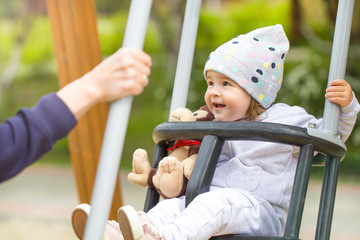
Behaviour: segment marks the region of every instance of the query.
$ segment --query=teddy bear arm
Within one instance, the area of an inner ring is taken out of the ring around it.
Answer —
[[[176,147],[173,151],[172,150],[168,156],[170,157],[174,157],[179,161],[181,162],[188,157],[189,148],[191,147],[187,146],[182,146],[180,147]]]

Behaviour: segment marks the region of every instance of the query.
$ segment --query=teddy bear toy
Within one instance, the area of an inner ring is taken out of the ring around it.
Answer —
[[[132,163],[133,167],[132,172],[128,174],[128,178],[129,182],[145,187],[154,187],[161,196],[165,199],[174,197],[178,197],[185,194],[187,183],[192,171],[200,146],[201,142],[193,140],[177,140],[172,147],[167,149],[169,154],[161,160],[160,160],[158,168],[151,168],[146,150],[139,148],[133,154],[133,158]],[[214,116],[205,105],[198,110],[193,112],[186,108],[180,108],[173,111],[170,115],[170,122],[191,121],[210,121],[214,120]]]

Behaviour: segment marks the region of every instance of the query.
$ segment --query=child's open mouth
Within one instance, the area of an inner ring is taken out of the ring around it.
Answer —
[[[225,107],[227,105],[217,103],[213,103],[214,110],[219,110]]]

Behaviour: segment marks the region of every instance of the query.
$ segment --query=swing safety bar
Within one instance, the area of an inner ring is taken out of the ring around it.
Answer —
[[[122,153],[133,97],[128,97],[115,101],[111,103],[100,156],[91,202],[91,211],[86,225],[85,234],[85,240],[91,239],[96,240],[102,239],[106,222],[108,218],[115,187],[120,164],[120,158]],[[132,0],[131,3],[122,47],[143,49],[147,26],[152,4],[152,0]]]

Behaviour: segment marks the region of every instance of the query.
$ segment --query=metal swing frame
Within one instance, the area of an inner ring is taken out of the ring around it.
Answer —
[[[238,122],[221,122],[165,123],[159,125],[155,128],[153,136],[156,144],[153,167],[157,166],[159,162],[167,153],[166,149],[170,141],[181,139],[203,139],[195,165],[187,187],[186,198],[187,206],[197,195],[209,190],[218,157],[225,140],[249,140],[275,142],[300,146],[300,151],[286,225],[283,236],[243,236],[238,234],[217,236],[210,239],[299,239],[299,233],[310,173],[311,165],[324,165],[324,173],[315,239],[329,239],[336,192],[339,165],[346,153],[346,147],[338,137],[337,130],[340,110],[338,105],[326,101],[324,109],[324,124],[321,130],[310,128],[302,128],[280,124],[255,122],[242,123]],[[85,232],[85,239],[101,239],[103,234],[106,220],[110,207],[116,175],[113,169],[118,169],[132,101],[131,97],[111,104],[100,160],[91,203],[92,207]],[[175,79],[171,110],[180,107],[185,108],[194,52],[201,5],[201,0],[187,1]],[[351,23],[354,5],[354,0],[343,0],[339,2],[328,81],[344,77],[350,36]],[[132,0],[125,34],[124,47],[131,47],[142,48],[152,1],[148,0]],[[159,195],[154,189],[149,188],[147,193],[144,210],[147,211],[159,201]],[[124,115],[126,122],[121,127],[117,126],[117,119],[124,119]],[[317,156],[313,157],[315,152],[321,152]]]

